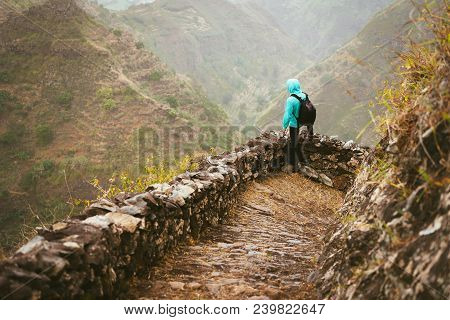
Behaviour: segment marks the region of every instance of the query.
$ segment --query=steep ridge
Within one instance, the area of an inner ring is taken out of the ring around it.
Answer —
[[[277,88],[279,83],[284,81],[286,77],[310,65],[310,60],[300,45],[281,30],[279,26],[270,19],[265,11],[257,8],[246,10],[227,1],[219,0],[204,1],[200,0],[159,0],[150,4],[135,6],[110,16],[106,11],[98,13],[108,23],[119,28],[125,28],[131,32],[136,32],[145,45],[153,50],[178,72],[187,74],[198,81],[206,91],[210,99],[223,105],[234,118],[246,124],[254,120],[257,107],[263,106],[272,90]]]
[[[168,160],[200,149],[193,139],[189,141],[173,132],[160,136],[159,144],[153,143],[138,151],[136,135],[141,128],[159,130],[165,127],[189,127],[194,136],[202,127],[227,123],[227,117],[221,109],[206,98],[203,92],[187,78],[176,75],[152,53],[142,48],[130,34],[107,29],[89,16],[73,0],[53,0],[32,2],[2,1],[0,6],[9,10],[10,14],[0,25],[0,148],[2,155],[0,162],[1,223],[2,227],[1,242],[5,249],[13,247],[20,236],[20,229],[25,224],[35,225],[39,223],[26,202],[46,221],[64,206],[67,211],[67,198],[92,199],[93,189],[83,181],[97,176],[105,177],[117,170],[136,170],[139,156],[157,154],[159,146],[170,141],[182,146],[176,155],[166,154]],[[203,148],[208,149],[221,143],[204,141]]]
[[[448,16],[450,11],[447,1],[424,15],[426,25],[433,29],[433,40],[423,44],[413,44],[401,57],[402,62],[398,81],[391,83],[384,92],[384,102],[390,110],[381,120],[380,125],[384,132],[383,140],[363,164],[355,183],[346,197],[341,213],[345,218],[346,223],[337,226],[327,237],[327,245],[319,260],[320,267],[315,276],[316,284],[322,298],[356,299],[450,299],[449,257],[450,247],[450,146],[449,97],[450,53]]]
[[[397,54],[405,46],[403,41],[408,35],[410,30],[416,30],[414,24],[410,23],[411,15],[417,16],[417,12],[413,12],[414,6],[409,0],[397,0],[394,4],[377,14],[355,38],[324,61],[298,74],[297,78],[301,81],[304,91],[309,93],[318,110],[317,128],[326,134],[341,136],[345,139],[356,139],[364,128],[368,125],[371,119],[369,106],[369,102],[375,98],[377,92],[392,73],[392,66],[396,60]],[[256,123],[262,127],[270,125],[279,125],[284,109],[285,89],[281,94],[272,101]],[[374,133],[372,126],[360,138],[364,144],[375,144],[379,138]],[[377,113],[374,107],[373,113]]]
[[[275,0],[229,0],[239,5],[243,4],[248,7],[255,8],[263,8],[281,28],[301,45],[303,49],[310,54],[316,63],[329,56],[346,43],[354,38],[360,30],[364,27],[374,14],[380,11],[393,2],[393,0],[374,0],[370,1],[348,0],[330,0],[326,1],[308,0],[285,0],[281,1]]]

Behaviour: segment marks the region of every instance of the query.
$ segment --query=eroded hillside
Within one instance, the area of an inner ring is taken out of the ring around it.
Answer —
[[[53,0],[26,9],[24,2],[19,6],[16,1],[5,1],[0,4],[10,12],[0,26],[0,148],[2,155],[0,162],[1,178],[0,177],[2,234],[1,241],[3,246],[10,247],[14,245],[24,224],[37,224],[35,209],[44,220],[51,219],[61,211],[68,210],[66,200],[74,198],[90,198],[92,191],[85,182],[96,175],[104,177],[116,170],[135,170],[139,156],[137,152],[137,133],[139,129],[188,128],[195,134],[205,125],[226,124],[228,118],[219,107],[209,101],[202,92],[187,78],[178,76],[130,35],[121,31],[108,29],[92,19],[73,0]],[[166,160],[204,148],[209,150],[208,137],[201,146],[173,131],[161,136],[157,142],[152,141],[143,152],[149,156],[158,154],[158,147],[169,141],[174,144],[186,140],[176,155],[166,154]]]

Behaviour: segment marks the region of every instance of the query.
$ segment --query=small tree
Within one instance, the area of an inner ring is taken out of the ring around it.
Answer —
[[[163,75],[160,71],[155,71],[153,72],[148,76],[148,80],[151,81],[160,81],[162,79]]]
[[[59,106],[63,107],[67,107],[67,108],[71,106],[73,99],[73,97],[71,93],[67,91],[63,91],[65,92],[61,92],[56,98],[56,101]]]
[[[118,29],[115,29],[112,31],[115,36],[120,37],[122,36],[122,31]]]
[[[25,128],[24,125],[20,124],[14,124],[9,126],[7,131],[1,135],[0,136],[0,144],[2,144],[12,146],[18,144],[23,136],[25,132]]]
[[[9,75],[7,74],[9,73],[7,73],[3,71],[4,72],[0,72],[0,83],[7,83],[11,81],[9,80],[11,80]]]
[[[36,128],[36,136],[38,144],[42,146],[46,146],[50,144],[53,140],[54,138],[54,134],[52,129],[47,125],[38,125]]]
[[[0,90],[0,113],[4,111],[6,111],[7,108],[14,99],[13,98],[9,92],[2,90]]]
[[[139,50],[146,48],[145,47],[144,43],[142,41],[138,41],[137,43],[136,41],[136,48]]]
[[[115,100],[111,98],[106,98],[108,99],[104,99],[102,103],[102,107],[106,110],[109,111],[113,110],[117,108],[117,104]]]
[[[169,104],[171,108],[175,109],[177,108],[179,104],[178,103],[178,99],[177,101],[176,97],[171,96],[166,98],[167,103]]]

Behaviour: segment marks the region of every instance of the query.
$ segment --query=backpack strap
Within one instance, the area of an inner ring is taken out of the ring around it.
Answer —
[[[305,100],[301,99],[297,94],[291,94],[291,97],[295,97],[297,99],[301,102],[304,101],[308,101],[309,99],[309,97],[307,93],[303,92],[303,95],[304,93],[306,97]]]
[[[300,104],[298,107],[298,113],[299,111],[298,117],[296,117],[294,111],[292,111],[292,115],[294,116],[295,120],[297,120],[297,125],[298,127],[298,122],[300,118],[300,109],[302,105],[302,98],[301,98],[297,95],[294,93],[290,95],[292,96],[290,97],[293,97],[297,99]]]
[[[291,94],[291,98],[292,97],[296,98],[299,102],[300,103],[299,108],[299,113],[300,111],[300,110],[302,102],[306,101],[308,100],[308,96],[305,92],[304,94],[306,95],[306,99],[305,100],[301,99],[298,95],[294,94]],[[293,112],[294,117],[297,121],[297,122],[299,121],[299,117],[296,117],[294,113]]]

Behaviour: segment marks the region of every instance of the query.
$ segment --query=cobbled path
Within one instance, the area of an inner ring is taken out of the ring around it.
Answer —
[[[139,299],[315,299],[315,291],[308,281],[309,274],[315,269],[317,258],[323,244],[321,238],[330,226],[337,221],[336,211],[342,204],[344,196],[341,192],[311,181],[297,174],[292,175],[278,174],[258,182],[251,183],[242,195],[238,205],[234,208],[225,224],[208,228],[197,242],[180,246],[153,268],[147,279],[136,279],[131,292],[132,298]]]

